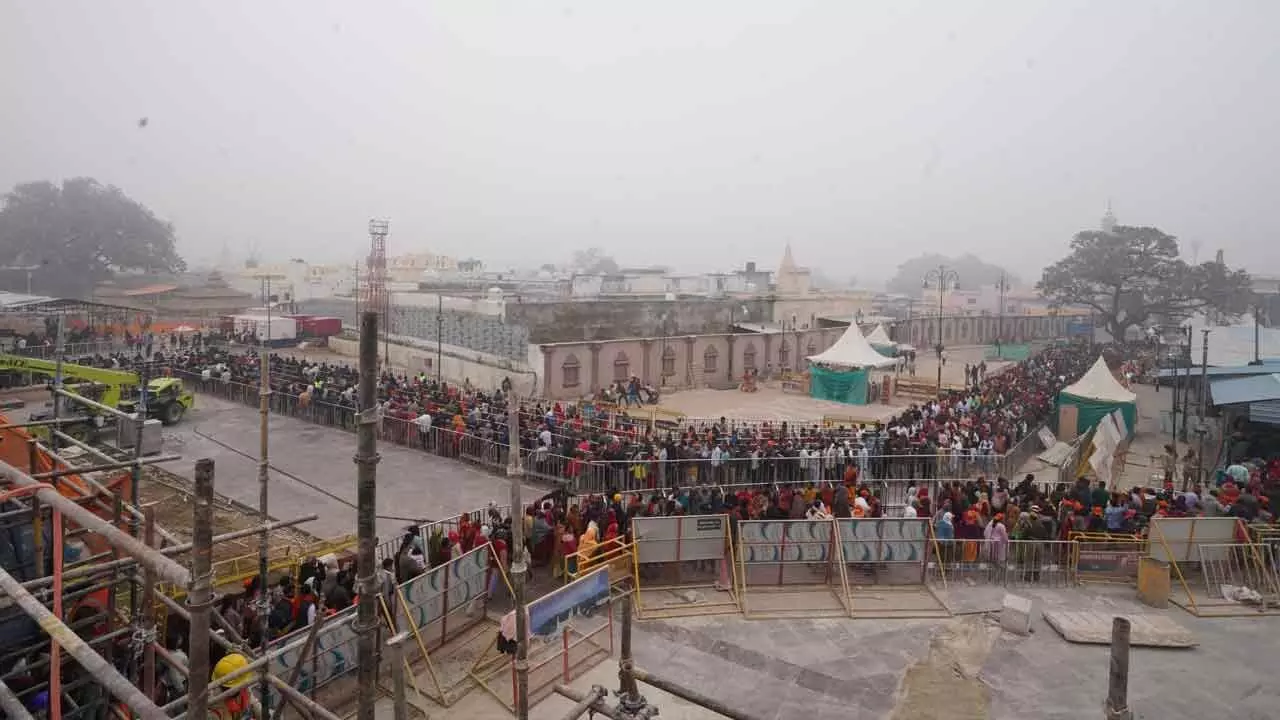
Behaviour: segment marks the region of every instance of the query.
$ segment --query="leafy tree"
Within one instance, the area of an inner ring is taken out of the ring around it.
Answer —
[[[586,274],[615,273],[620,269],[617,262],[598,247],[594,247],[584,250],[576,251],[573,256],[572,267],[578,272]]]
[[[148,209],[113,186],[105,186],[90,178],[75,178],[63,182],[61,186],[46,181],[19,184],[3,197],[3,206],[0,210],[0,265],[38,266],[41,291],[69,295],[84,295],[98,282],[109,278],[117,270],[141,270],[151,272],[176,272],[185,270],[185,263],[177,253],[173,226],[157,217]]]
[[[1217,261],[1191,265],[1180,259],[1177,239],[1153,227],[1116,226],[1111,232],[1092,230],[1078,233],[1071,242],[1071,254],[1046,268],[1037,287],[1044,297],[1059,306],[1073,305],[1092,308],[1112,337],[1123,339],[1126,329],[1155,320],[1167,321],[1182,319],[1201,312],[1212,311],[1229,318],[1236,317],[1248,309],[1253,301],[1250,276],[1243,270],[1233,270]]]
[[[954,258],[936,254],[926,254],[908,260],[899,265],[897,272],[885,285],[888,292],[916,296],[920,295],[923,279],[930,270],[936,270],[941,264],[956,272],[962,287],[971,288],[997,285],[1003,273],[1009,285],[1017,285],[1017,279],[999,266],[990,264],[971,254],[967,254]]]

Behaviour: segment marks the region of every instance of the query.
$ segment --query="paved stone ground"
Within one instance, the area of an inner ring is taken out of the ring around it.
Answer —
[[[1189,650],[1134,648],[1131,657],[1130,703],[1137,719],[1194,720],[1215,717],[1262,720],[1275,717],[1280,697],[1268,662],[1280,651],[1280,618],[1197,619],[1178,609],[1159,611],[1136,604],[1132,587],[1092,586],[1082,589],[1025,592],[1036,602],[1032,636],[1024,637],[1001,632],[993,618],[979,612],[998,606],[1003,588],[979,587],[954,590],[948,598],[960,614],[947,620],[847,620],[841,619],[760,621],[724,616],[637,622],[633,633],[637,664],[655,674],[686,685],[761,720],[790,720],[802,718],[930,719],[1069,720],[1100,717],[1107,686],[1109,648],[1104,646],[1067,644],[1040,616],[1043,609],[1091,610],[1105,614],[1153,614],[1165,616],[1194,633],[1199,646]],[[698,720],[721,717],[642,686],[642,692],[661,707],[663,717]],[[477,691],[449,713],[465,708],[467,717],[485,720],[511,717]],[[616,661],[611,659],[571,684],[582,691],[597,683],[616,690]],[[556,697],[543,702],[531,712],[536,720],[560,719],[570,703]]]
[[[272,415],[269,423],[271,464],[299,479],[272,472],[270,490],[270,515],[282,518],[315,512],[320,518],[302,527],[323,538],[356,533],[355,503],[356,497],[355,435],[341,430],[311,425],[300,420]],[[507,504],[510,488],[502,478],[468,465],[389,444],[379,444],[380,462],[378,466],[378,537],[390,540],[414,519],[437,519],[481,507],[490,501]],[[196,407],[179,426],[164,429],[165,451],[182,454],[183,460],[162,465],[168,470],[191,479],[196,459],[208,457],[216,461],[215,491],[252,507],[258,506],[257,456],[259,443],[257,410],[198,394]],[[546,490],[524,485],[524,498],[539,497]]]

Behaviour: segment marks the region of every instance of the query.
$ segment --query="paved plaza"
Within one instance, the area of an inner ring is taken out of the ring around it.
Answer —
[[[1076,589],[1018,591],[1036,603],[1031,636],[1001,632],[994,614],[1005,591],[997,587],[972,587],[955,590],[946,598],[958,615],[944,620],[795,619],[753,620],[722,616],[636,622],[633,632],[637,665],[661,677],[676,681],[759,720],[934,720],[1076,720],[1101,717],[1108,682],[1109,648],[1105,646],[1066,643],[1040,616],[1043,610],[1092,610],[1104,615],[1163,615],[1192,633],[1199,646],[1184,650],[1132,648],[1129,699],[1136,719],[1197,720],[1215,717],[1260,720],[1276,717],[1280,696],[1268,661],[1280,651],[1280,617],[1198,619],[1178,609],[1155,610],[1136,603],[1133,588],[1095,585]],[[512,717],[478,689],[440,716],[493,720]],[[642,694],[660,706],[662,719],[709,720],[720,717],[641,684]],[[616,656],[570,684],[582,692],[594,684],[617,690]],[[530,713],[535,720],[559,720],[572,703],[558,697],[545,700]],[[390,718],[391,705],[385,701],[378,716]]]
[[[289,474],[271,472],[270,499],[271,514],[281,519],[314,512],[320,518],[301,527],[310,533],[325,538],[356,533],[355,434],[273,414],[269,421],[271,465]],[[395,538],[410,522],[447,517],[495,502],[504,506],[509,500],[509,486],[501,477],[466,464],[387,443],[379,443],[377,532],[381,542]],[[215,492],[252,507],[258,507],[258,478],[259,416],[255,409],[198,393],[195,408],[180,425],[164,429],[165,452],[181,454],[184,459],[161,466],[191,480],[196,459],[213,458],[216,465]],[[545,489],[524,485],[524,498],[530,501],[544,493]]]
[[[853,405],[811,398],[797,392],[784,392],[776,380],[762,383],[755,394],[734,390],[697,389],[671,392],[663,395],[659,407],[663,410],[682,414],[688,418],[717,419],[721,417],[754,422],[820,422],[825,418],[839,422],[867,423],[887,420],[897,415],[916,400],[904,398],[893,398],[891,404]],[[982,362],[985,347],[969,346],[947,349],[948,359],[944,367],[943,382],[948,385],[963,385],[965,365]],[[921,352],[917,358],[915,379],[927,383],[935,381],[937,365],[936,359],[931,353]],[[1011,364],[1006,362],[988,361],[988,373],[993,375]],[[873,379],[895,374],[891,371],[873,373]]]

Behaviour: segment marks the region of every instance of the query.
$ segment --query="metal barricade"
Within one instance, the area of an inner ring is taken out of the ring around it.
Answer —
[[[744,617],[826,617],[847,615],[848,587],[834,520],[763,520],[743,521],[738,524],[737,551],[739,593]]]
[[[936,543],[937,555],[928,563],[928,581],[937,584],[954,584],[991,585],[1003,587],[1030,587],[1059,588],[1076,586],[1078,582],[1074,561],[1078,556],[1074,541],[1011,540],[1006,542],[967,539],[945,540],[939,538]]]
[[[1083,582],[1137,584],[1139,561],[1150,553],[1149,541],[1145,538],[1133,535],[1104,533],[1072,532],[1068,538],[1076,543],[1077,556],[1075,561],[1078,581]]]

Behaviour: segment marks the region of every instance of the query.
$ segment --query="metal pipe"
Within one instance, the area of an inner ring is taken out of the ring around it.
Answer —
[[[209,638],[229,652],[247,653],[243,646],[243,641],[237,633],[234,637],[225,637],[216,633],[211,633]],[[190,624],[192,620],[191,612],[175,600],[163,594],[157,594],[156,599],[169,610],[177,615]],[[222,623],[221,628],[227,629],[226,621],[218,612],[211,612],[210,617]]]
[[[598,703],[602,702],[608,695],[608,690],[600,685],[593,685],[591,689],[583,695],[582,699],[576,701],[575,705],[565,714],[564,720],[580,720],[581,716],[590,711],[599,712],[594,706]],[[558,691],[561,686],[556,686]]]
[[[6,571],[0,568],[0,589],[11,598],[50,635],[51,639],[67,650],[70,655],[112,695],[132,708],[135,713],[144,720],[169,720],[167,715],[126,678],[119,673],[84,641],[32,596]]]
[[[733,709],[707,696],[666,679],[653,676],[638,667],[633,670],[637,680],[669,694],[734,720],[760,720],[755,716]]]
[[[114,461],[111,456],[65,433],[55,430],[54,434],[61,439],[106,461]],[[101,495],[108,498],[113,498],[116,494],[86,473],[79,478]],[[179,541],[177,537],[161,527],[157,527],[157,531],[166,542],[175,543]],[[141,518],[141,512],[137,507],[131,504],[125,504],[128,512],[136,518]],[[38,446],[57,460],[64,461],[50,449],[43,446]],[[101,499],[93,498],[104,510],[111,511]]]
[[[197,461],[195,468],[195,496],[193,500],[193,539],[192,576],[188,598],[190,609],[189,638],[190,676],[188,699],[191,717],[202,719],[207,716],[208,703],[207,690],[210,679],[210,631],[208,617],[212,600],[212,543],[214,464],[212,459],[204,458]]]
[[[590,711],[614,720],[634,720],[631,716],[625,715],[604,703],[602,698],[594,701],[590,707]],[[557,684],[553,688],[554,692],[577,703],[581,703],[591,696],[589,693],[582,693],[564,685]],[[566,716],[566,720],[572,717],[580,717],[581,713],[576,716]],[[592,693],[596,692],[598,686],[593,686]]]
[[[312,514],[291,520],[271,522],[266,525],[243,529],[213,536],[212,540],[215,545],[223,542],[256,534],[264,530],[272,531],[317,519],[318,515]],[[116,560],[90,565],[86,565],[64,572],[64,580],[96,575],[103,572],[128,569],[137,565],[137,560],[130,558]],[[159,554],[168,557],[182,554],[193,550],[193,543],[182,543],[158,549]],[[22,583],[24,587],[30,590],[35,590],[52,584],[52,577],[44,577]],[[162,532],[158,525],[157,532]]]
[[[143,649],[142,689],[149,698],[155,698],[155,660],[154,645],[155,623],[156,585],[152,571],[144,569],[144,578],[141,614],[135,608],[135,617],[139,618],[139,623],[143,636],[149,639]],[[147,506],[144,510],[144,541],[150,548],[155,542],[155,507]]]
[[[33,716],[30,714],[22,703],[8,686],[2,681],[0,681],[0,710],[3,710],[6,717],[16,720],[34,720]]]
[[[52,390],[55,394],[55,405],[60,397],[64,397],[88,406],[97,410],[111,414],[120,419],[129,420],[134,420],[132,414],[123,411],[98,402],[69,391],[61,389],[57,386]]]
[[[344,720],[286,683],[278,677],[273,675],[268,675],[269,681],[297,707],[305,708],[309,712],[323,720]]]
[[[259,513],[264,524],[270,522],[269,509],[269,408],[271,391],[270,384],[270,356],[268,346],[270,339],[270,276],[264,279],[264,304],[267,308],[266,338],[262,343],[259,358],[259,453],[257,472],[259,485]],[[259,534],[259,599],[258,606],[261,650],[262,657],[268,655],[270,644],[269,619],[271,611],[268,589],[269,581],[269,534],[264,531]],[[268,668],[264,665],[259,681],[259,697],[265,716],[270,718],[271,712],[268,678]]]
[[[620,635],[619,684],[619,693],[624,703],[631,704],[644,705],[644,700],[640,695],[634,673],[634,661],[632,653],[632,603],[631,594],[623,595],[621,603],[622,625]]]
[[[394,720],[408,720],[403,646],[409,636],[407,632],[402,632],[389,639],[386,643],[389,651],[393,690]]]
[[[71,467],[34,474],[33,478],[39,480],[58,478],[71,475],[77,475],[121,469],[170,462],[183,459],[181,455],[163,455],[124,461],[116,461],[94,465],[78,467]]]
[[[136,559],[156,572],[157,580],[185,586],[190,583],[190,573],[182,566],[143,544],[51,488],[42,488],[36,494],[45,503],[55,508],[77,524],[102,536],[110,544]],[[0,461],[0,473],[13,484],[24,487],[41,483],[7,463]]]
[[[518,398],[513,395],[508,402],[508,440],[518,450],[509,453],[507,472],[510,482],[510,492],[512,545],[510,549],[510,578],[512,585],[513,603],[516,620],[517,648],[514,663],[516,678],[515,708],[517,720],[529,720],[528,662],[528,636],[525,597],[525,576],[528,568],[525,560],[524,511],[521,496],[521,478],[518,442],[520,432],[518,406]]]
[[[359,417],[357,433],[357,532],[358,536],[357,581],[359,596],[356,631],[358,635],[358,720],[374,720],[374,706],[376,698],[377,644],[377,614],[376,602],[379,595],[376,579],[376,467],[379,460],[377,448],[378,401],[376,391],[377,365],[378,313],[368,311],[362,314],[359,353]]]

